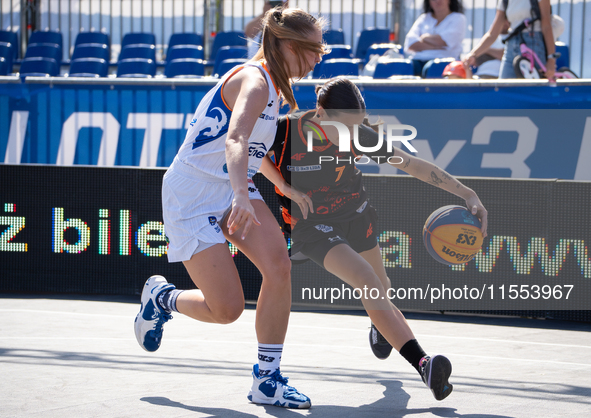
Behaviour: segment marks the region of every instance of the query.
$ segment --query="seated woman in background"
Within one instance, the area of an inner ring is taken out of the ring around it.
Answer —
[[[547,69],[544,76],[549,79],[553,79],[556,68],[555,39],[556,35],[552,27],[550,0],[538,0],[539,14],[539,19],[534,22],[532,30],[523,30],[521,25],[524,20],[532,18],[532,3],[528,0],[499,0],[495,17],[488,31],[480,41],[463,60],[469,65],[475,65],[476,61],[493,43],[508,22],[511,28],[511,33],[505,45],[499,75],[500,79],[516,78],[513,62],[516,56],[520,55],[521,36],[512,35],[521,33],[526,44],[529,48],[533,49]]]
[[[424,0],[423,8],[424,12],[417,19],[406,36],[404,48],[405,52],[413,61],[415,75],[420,76],[424,65],[430,60],[437,58],[453,58],[458,59],[462,50],[462,41],[465,35],[466,19],[463,13],[463,7],[460,0]]]

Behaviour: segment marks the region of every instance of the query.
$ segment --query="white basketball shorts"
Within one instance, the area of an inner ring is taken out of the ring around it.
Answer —
[[[189,260],[195,254],[217,244],[226,242],[221,226],[222,222],[231,209],[234,194],[229,180],[205,177],[193,168],[179,161],[175,160],[163,178],[162,193],[163,215],[166,236],[169,241],[167,254],[169,262],[177,262]],[[264,200],[254,184],[249,178],[249,199],[254,200]]]

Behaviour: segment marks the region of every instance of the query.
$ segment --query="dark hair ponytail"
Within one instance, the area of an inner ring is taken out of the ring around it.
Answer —
[[[348,113],[354,113],[366,110],[366,105],[364,99],[356,85],[349,79],[342,77],[337,77],[329,80],[324,84],[316,86],[315,91],[317,98],[317,107],[322,107],[329,117],[335,116],[339,113],[343,112]],[[366,116],[362,124],[368,126],[377,132],[383,121],[380,119],[374,123],[370,123]]]
[[[334,110],[343,111],[350,110],[357,111],[366,109],[365,102],[357,86],[349,79],[342,77],[337,77],[329,80],[325,83],[316,87],[317,102],[317,106],[324,108],[328,115],[335,114]]]

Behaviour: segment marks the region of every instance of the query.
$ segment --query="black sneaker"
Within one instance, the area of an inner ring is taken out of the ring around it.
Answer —
[[[424,382],[433,394],[436,400],[443,400],[453,391],[453,385],[449,383],[448,379],[452,371],[452,366],[450,361],[444,356],[440,355],[436,355],[433,357],[423,357],[419,363],[420,369],[420,373]]]
[[[372,322],[369,335],[370,346],[374,355],[379,359],[383,360],[389,357],[393,347],[390,344],[377,329]]]

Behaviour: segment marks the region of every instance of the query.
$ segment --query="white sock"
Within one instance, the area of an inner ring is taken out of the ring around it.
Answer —
[[[258,343],[258,353],[259,375],[260,377],[265,376],[271,374],[280,368],[280,364],[283,347],[283,344],[266,344]]]

